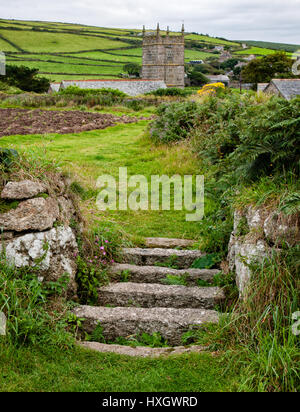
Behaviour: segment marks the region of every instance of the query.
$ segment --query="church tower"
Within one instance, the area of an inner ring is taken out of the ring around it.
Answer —
[[[143,54],[142,77],[143,79],[152,80],[164,80],[168,88],[169,87],[173,87],[184,88],[184,25],[182,25],[181,35],[177,35],[171,36],[168,28],[165,36],[161,35],[159,25],[158,23],[156,31],[152,32],[146,32],[144,25],[143,30]]]

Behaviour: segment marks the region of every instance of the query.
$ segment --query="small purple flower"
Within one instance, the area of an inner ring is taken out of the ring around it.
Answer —
[[[104,246],[102,246],[101,245],[100,250],[104,250]]]

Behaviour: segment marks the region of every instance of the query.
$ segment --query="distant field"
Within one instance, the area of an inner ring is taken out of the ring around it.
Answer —
[[[123,65],[130,62],[141,64],[142,56],[142,46],[141,30],[135,29],[124,29],[97,27],[65,23],[39,22],[8,20],[0,19],[0,50],[6,53],[7,60],[9,64],[24,65],[33,68],[38,68],[43,75],[54,81],[59,81],[65,79],[86,79],[103,77],[108,78],[117,78],[123,70]],[[274,53],[276,43],[272,43],[273,49],[264,47],[258,47],[254,44],[247,49],[239,50],[241,43],[197,34],[185,34],[186,40],[192,40],[208,46],[213,45],[226,45],[231,47],[232,52],[240,56],[254,54],[261,56]],[[196,60],[205,60],[213,55],[208,51],[191,48],[191,42],[187,42],[185,52],[185,61]],[[169,35],[179,35],[179,32],[173,32]],[[215,58],[219,54],[213,54]]]
[[[300,50],[300,45],[287,44],[283,43],[277,43],[258,41],[246,41],[243,43],[245,43],[250,46],[254,46],[256,47],[272,49],[278,51],[285,51],[293,53],[294,52],[298,50]]]
[[[245,49],[235,52],[235,54],[242,55],[254,55],[263,56],[272,54],[276,52],[277,51],[269,49],[257,47],[252,47],[248,49]],[[289,52],[288,54],[290,54]]]

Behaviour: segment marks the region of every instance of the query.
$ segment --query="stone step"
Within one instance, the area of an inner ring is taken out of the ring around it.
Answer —
[[[158,307],[165,308],[195,308],[212,309],[219,303],[225,299],[224,291],[218,287],[189,287],[178,285],[168,285],[139,283],[124,282],[120,283],[115,283],[99,288],[98,304],[102,306],[109,305],[121,307],[122,306],[134,306],[146,308]]]
[[[157,238],[149,237],[145,239],[145,243],[146,247],[151,248],[184,248],[191,247],[195,242],[196,241],[184,239],[164,238]]]
[[[107,341],[113,341],[119,337],[127,338],[132,335],[137,335],[144,332],[151,335],[156,332],[160,333],[163,338],[166,339],[169,345],[173,346],[182,344],[181,337],[187,330],[200,328],[204,323],[218,323],[219,319],[219,315],[215,310],[195,309],[154,308],[118,307],[114,308],[106,307],[84,306],[79,306],[72,311],[78,318],[84,318],[82,325],[84,330],[88,333],[92,333],[98,324],[102,328],[101,332]]]
[[[175,249],[153,248],[124,248],[123,250],[122,263],[126,263],[138,265],[144,265],[175,266],[179,269],[185,269],[191,267],[195,259],[205,256],[203,252],[196,250],[179,250]]]
[[[187,286],[197,286],[197,280],[202,280],[212,284],[214,276],[221,271],[217,269],[184,269],[178,270],[165,267],[153,266],[141,266],[126,264],[115,264],[110,267],[109,272],[113,279],[117,281],[122,281],[122,273],[127,272],[128,274],[128,281],[138,283],[160,283],[165,284],[168,275],[170,275],[183,278]]]
[[[190,353],[200,353],[205,351],[208,349],[204,346],[200,346],[196,345],[185,347],[186,346],[169,347],[157,348],[137,346],[138,347],[133,347],[129,346],[112,344],[107,344],[95,342],[79,342],[79,345],[84,348],[96,351],[103,353],[115,353],[121,355],[136,357],[144,357],[157,358],[162,356],[179,355]]]

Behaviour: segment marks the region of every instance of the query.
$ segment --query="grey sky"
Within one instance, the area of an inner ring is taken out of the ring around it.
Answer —
[[[162,27],[170,26],[172,30],[179,30],[183,19],[187,30],[232,39],[260,40],[300,44],[300,0],[178,0],[51,0],[0,0],[0,18],[6,18],[55,21],[77,23],[106,27],[139,28],[144,24],[149,28],[154,28],[158,20]]]

